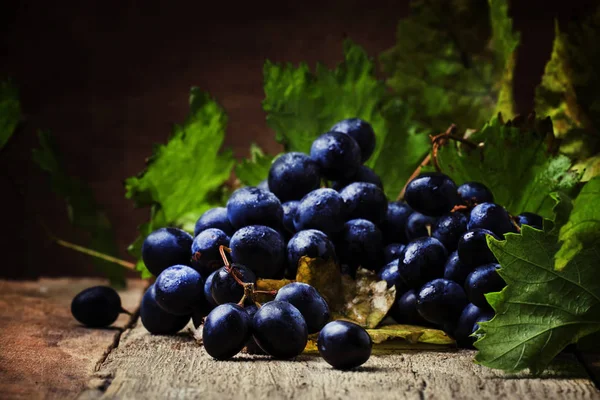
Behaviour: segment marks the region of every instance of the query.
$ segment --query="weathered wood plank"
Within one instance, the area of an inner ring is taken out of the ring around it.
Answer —
[[[553,371],[540,378],[510,376],[473,364],[473,351],[431,352],[408,351],[396,355],[374,356],[361,368],[355,371],[343,372],[334,370],[317,356],[301,356],[293,361],[274,361],[264,357],[241,355],[232,361],[220,362],[211,359],[189,334],[182,333],[175,337],[151,336],[139,323],[123,334],[118,348],[111,352],[99,370],[88,391],[81,394],[80,399],[96,398],[111,399],[178,399],[182,398],[223,399],[343,399],[347,398],[374,399],[447,399],[451,398],[480,399],[514,398],[519,399],[599,399],[600,395],[586,375],[581,365],[574,358],[563,357],[553,364]]]
[[[59,399],[72,398],[84,388],[95,369],[102,361],[119,336],[122,330],[130,321],[130,316],[122,314],[112,329],[88,329],[79,324],[70,314],[70,304],[74,295],[85,288],[107,282],[100,279],[42,279],[38,281],[22,282],[0,280],[0,397],[4,399]],[[124,307],[133,312],[138,306],[142,296],[144,283],[139,280],[130,280],[128,284],[128,289],[120,292]]]

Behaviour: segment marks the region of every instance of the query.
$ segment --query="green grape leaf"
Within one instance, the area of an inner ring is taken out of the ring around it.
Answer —
[[[495,311],[495,316],[491,321],[480,323],[480,329],[474,334],[479,338],[474,345],[478,350],[475,361],[486,366],[512,372],[528,369],[535,374],[541,373],[558,353],[568,345],[577,342],[580,338],[600,330],[600,282],[596,278],[597,266],[600,262],[600,242],[583,249],[560,271],[554,269],[554,256],[560,246],[555,234],[523,226],[521,234],[508,234],[503,242],[488,236],[488,244],[501,265],[499,273],[508,285],[500,292],[488,294],[487,298]]]
[[[16,86],[9,80],[0,81],[0,150],[4,147],[15,131],[21,118],[21,111],[18,90]]]
[[[113,229],[105,213],[97,203],[90,187],[80,180],[69,174],[66,170],[57,145],[53,137],[47,132],[39,132],[39,147],[33,150],[33,160],[40,168],[48,174],[51,186],[54,192],[63,198],[66,202],[68,217],[72,225],[77,228],[90,234],[89,247],[94,250],[112,256],[117,256],[117,247]],[[108,278],[111,284],[117,287],[122,287],[126,286],[125,271],[121,266],[102,260],[94,258],[93,265]]]
[[[561,150],[580,159],[590,157],[600,149],[600,99],[598,95],[600,88],[600,77],[597,72],[600,68],[600,49],[597,44],[600,39],[600,6],[596,11],[588,16],[586,20],[571,24],[564,29],[560,28],[557,21],[555,28],[555,36],[551,58],[546,65],[540,85],[536,88],[535,101],[535,110],[540,115],[551,117],[558,137],[565,139]]]
[[[253,143],[250,149],[250,159],[244,159],[235,166],[235,174],[242,184],[246,186],[256,186],[263,180],[268,178],[268,172],[273,161],[276,157],[266,154],[262,150],[259,146]]]
[[[595,177],[584,185],[581,191],[574,202],[573,209],[567,222],[560,228],[559,239],[561,243],[560,249],[555,256],[555,268],[562,269],[577,256],[579,252],[600,240],[600,196],[600,177]]]
[[[266,62],[264,68],[264,85],[265,97],[263,104],[269,126],[276,132],[276,139],[284,145],[286,151],[297,151],[308,153],[314,139],[326,132],[336,123],[342,119],[355,117],[363,119],[371,124],[376,134],[376,149],[366,165],[374,169],[381,178],[388,196],[395,198],[407,178],[420,160],[427,154],[428,142],[427,133],[417,134],[415,125],[410,118],[409,108],[399,107],[397,102],[390,106],[386,105],[388,98],[386,84],[375,77],[375,64],[360,46],[347,39],[344,43],[344,60],[333,71],[318,63],[314,74],[304,62],[296,68],[289,64],[284,65]]]
[[[206,93],[202,92],[196,88],[192,88],[190,96],[190,113],[184,124],[175,126],[173,134],[167,144],[158,146],[149,160],[146,169],[140,174],[125,180],[126,197],[133,200],[137,207],[152,206],[153,214],[150,223],[141,227],[140,236],[130,248],[131,253],[139,257],[142,240],[153,230],[166,226],[176,226],[191,232],[197,218],[208,209],[222,204],[227,192],[225,185],[229,178],[234,164],[233,156],[230,150],[220,152],[225,135],[227,117],[224,110]]]
[[[407,102],[409,109],[416,110],[417,122],[435,132],[443,131],[450,123],[455,123],[463,129],[479,127],[499,111],[508,118],[514,115],[513,86],[513,73],[515,65],[516,50],[520,40],[519,34],[513,31],[512,22],[508,15],[508,5],[506,0],[456,0],[448,1],[420,0],[411,3],[411,15],[398,23],[396,45],[381,55],[383,69],[389,75],[388,83],[398,97]]]
[[[580,175],[570,170],[572,164],[569,158],[563,155],[554,155],[555,149],[551,124],[549,120],[516,119],[505,124],[498,118],[494,118],[480,130],[468,137],[471,142],[484,144],[482,148],[471,149],[464,145],[451,142],[440,148],[437,158],[441,170],[453,178],[457,184],[472,181],[481,182],[491,189],[495,198],[495,202],[504,206],[514,215],[527,211],[537,213],[549,219],[552,215],[553,202],[549,196],[550,192],[559,191],[569,194],[580,179]]]

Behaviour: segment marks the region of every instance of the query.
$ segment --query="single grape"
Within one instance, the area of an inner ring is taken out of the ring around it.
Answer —
[[[460,201],[455,183],[445,174],[437,172],[431,172],[429,173],[422,173],[412,180],[407,186],[405,192],[405,200],[411,207],[414,210],[428,216],[438,217],[451,211]]]
[[[463,214],[459,212],[455,212],[443,216],[439,218],[433,227],[432,234],[431,236],[436,238],[442,242],[448,251],[452,251],[457,250],[458,242],[467,229],[468,218]]]
[[[348,119],[345,119],[335,124],[329,131],[340,132],[346,134],[354,139],[357,143],[360,149],[361,157],[361,163],[366,162],[370,157],[375,149],[376,137],[372,127],[368,122],[358,118],[352,118]]]
[[[471,348],[475,339],[470,336],[472,333],[474,325],[479,318],[482,317],[489,319],[494,315],[487,310],[483,310],[470,302],[463,310],[458,320],[457,326],[452,335],[455,339],[459,347],[464,348]]]
[[[394,260],[399,259],[403,257],[406,245],[399,243],[391,243],[384,248],[384,263],[388,263]]]
[[[177,333],[186,326],[190,319],[190,315],[183,315],[179,316],[171,314],[166,311],[158,305],[156,297],[155,285],[153,283],[146,291],[143,297],[140,308],[140,317],[142,324],[146,330],[153,334],[162,335],[169,335]]]
[[[424,326],[430,325],[430,323],[423,318],[417,311],[417,292],[413,289],[410,290],[396,293],[396,299],[390,310],[389,314],[397,323]]]
[[[543,230],[543,217],[537,214],[528,212],[523,212],[517,216],[517,219],[519,227],[523,225],[528,225],[539,230]]]
[[[207,229],[212,228],[220,229],[228,235],[231,236],[235,231],[228,218],[227,211],[226,207],[216,207],[205,212],[197,221],[195,225],[194,232],[194,237],[198,235],[201,232]]]
[[[297,356],[302,353],[307,344],[308,336],[307,324],[299,310],[294,306],[288,302],[276,301],[271,301],[264,304],[254,315],[252,325],[254,338],[262,350],[273,357],[279,359],[289,359]]]
[[[297,231],[309,229],[317,229],[328,235],[342,231],[346,217],[346,206],[343,199],[337,191],[327,188],[322,188],[311,192],[303,198],[297,208],[294,220],[294,225]]]
[[[244,347],[251,336],[251,329],[252,321],[246,310],[237,304],[227,303],[218,306],[208,315],[204,323],[202,334],[203,345],[209,355],[218,360],[226,360],[231,358],[240,352]]]
[[[314,287],[305,283],[297,282],[293,282],[280,288],[275,298],[276,301],[282,301],[290,303],[298,309],[304,318],[309,334],[317,332],[329,321],[330,317],[329,306],[325,300]]]
[[[351,270],[355,271],[359,266],[370,270],[378,270],[382,264],[383,256],[383,243],[381,231],[370,221],[363,219],[354,219],[345,223],[343,229],[338,238],[336,248],[341,261],[350,266]]]
[[[193,241],[193,237],[183,230],[176,228],[160,228],[149,234],[145,239],[142,246],[142,260],[150,272],[156,277],[167,268],[174,265],[190,265],[191,259],[191,246]]]
[[[283,212],[283,218],[282,222],[284,228],[288,234],[293,234],[297,232],[294,225],[294,218],[300,201],[294,200],[293,201],[289,201],[282,204]]]
[[[370,357],[372,349],[372,341],[366,330],[360,326],[354,323],[346,321],[337,320],[329,323],[320,331],[317,341],[317,346],[320,354],[327,363],[337,369],[346,370],[358,367],[366,362]]]
[[[244,294],[244,288],[235,279],[232,274],[228,272],[226,267],[223,267],[218,270],[215,273],[212,280],[211,292],[214,300],[219,305],[227,303],[238,303],[242,298]],[[233,272],[243,283],[256,283],[256,275],[249,269],[243,265],[233,264],[231,267]]]
[[[282,206],[279,200],[273,193],[262,190],[255,187],[243,187],[233,192],[227,203],[227,209],[229,220],[234,228],[239,229],[246,226],[255,225],[263,225],[278,229],[282,226],[283,211]]]
[[[420,238],[430,236],[430,233],[437,222],[437,218],[423,215],[423,214],[417,212],[413,212],[408,218],[406,223],[405,232],[405,237],[410,241]]]
[[[107,327],[116,321],[120,313],[125,312],[122,307],[120,296],[113,288],[106,286],[95,286],[86,289],[77,294],[73,299],[71,305],[71,313],[76,320],[85,325],[91,327]]]
[[[479,328],[480,328],[479,323],[483,322],[487,322],[491,320],[494,316],[493,312],[489,310],[484,310],[482,314],[477,318],[473,326],[472,330],[472,334],[475,334]],[[479,337],[481,335],[475,335],[474,340],[476,341]]]
[[[443,325],[449,322],[455,321],[460,315],[462,311],[467,304],[467,298],[463,289],[460,285],[455,282],[439,278],[426,283],[420,290],[417,297],[417,309],[419,313],[425,320],[438,325]]]
[[[489,235],[497,239],[500,239],[492,232],[485,229],[474,229],[464,234],[459,241],[457,251],[462,263],[467,267],[472,269],[480,265],[481,265],[497,261],[487,244],[486,235]]]
[[[230,238],[226,233],[219,229],[213,228],[209,228],[199,233],[194,239],[191,247],[192,257],[191,266],[199,272],[205,278],[224,264],[219,251],[220,246],[229,247],[230,242]]]
[[[386,216],[388,204],[386,196],[380,188],[373,184],[362,182],[355,182],[345,187],[340,193],[346,205],[347,214],[347,218],[352,219],[357,219],[359,218],[368,220],[376,224],[380,224]]]
[[[234,262],[245,266],[253,271],[258,276],[264,278],[278,278],[283,277],[286,261],[286,253],[285,242],[280,233],[269,227],[258,225],[254,225],[241,228],[231,237],[231,255]]]
[[[361,164],[361,151],[359,146],[353,138],[343,133],[337,132],[327,132],[318,137],[312,144],[310,154],[311,158],[321,167],[321,172],[324,177],[329,180],[347,180],[356,174]]]
[[[399,258],[391,261],[385,265],[378,271],[377,275],[379,280],[383,280],[387,282],[387,287],[389,288],[395,285],[396,289],[396,293],[406,292],[407,286],[399,272]]]
[[[375,184],[377,186],[383,191],[383,184],[380,178],[373,170],[366,166],[362,165],[359,168],[356,174],[352,176],[349,180],[341,181],[335,181],[331,183],[331,187],[336,190],[340,191],[348,185],[355,182],[363,182]]]
[[[214,276],[220,271],[216,270],[209,275],[205,281],[203,288],[204,296],[207,301],[213,308],[217,306],[218,304],[213,297],[212,292],[212,285]]]
[[[283,202],[294,200],[298,200],[308,193],[320,187],[321,179],[319,167],[308,155],[298,152],[290,152],[282,155],[273,161],[269,171],[268,184],[271,191]]]
[[[302,256],[306,256],[312,258],[320,258],[326,260],[332,259],[336,260],[337,258],[334,246],[327,236],[323,232],[313,229],[299,231],[291,238],[287,245],[287,266],[285,276],[289,279],[295,279],[299,261]]]
[[[502,290],[506,284],[497,271],[501,266],[495,262],[476,268],[470,273],[465,282],[465,289],[470,302],[483,309],[489,309],[490,307],[484,295],[491,292],[498,292]]]
[[[204,301],[203,294],[203,288],[204,282],[200,274],[191,267],[183,265],[175,265],[164,270],[157,278],[155,284],[156,298],[159,305],[166,311],[175,315],[190,315],[196,305]]]
[[[516,233],[517,231],[516,227],[507,211],[502,206],[492,203],[480,203],[471,210],[470,219],[468,225],[468,230],[481,229],[486,229],[501,237],[506,233]]]
[[[256,342],[256,341],[252,335],[246,343],[245,348],[246,353],[250,354],[261,355],[267,355],[260,347]],[[252,304],[244,306],[244,309],[250,317],[251,321],[259,308],[256,304]]]
[[[458,187],[457,191],[463,203],[470,206],[478,204],[487,202],[492,203],[494,202],[494,197],[492,193],[487,186],[481,183],[477,182],[466,182]]]
[[[447,257],[447,251],[441,242],[435,238],[427,237],[417,239],[409,243],[405,248],[404,255],[399,264],[399,272],[409,288],[417,289],[425,283],[443,275],[444,267]]]
[[[268,179],[264,179],[256,186],[257,188],[262,190],[265,191],[270,192],[270,189],[268,185]]]
[[[414,212],[406,203],[394,201],[395,202],[389,202],[386,215],[381,225],[381,229],[383,234],[385,243],[407,243],[408,241],[406,234],[406,227],[409,216]]]
[[[474,268],[468,266],[461,262],[458,251],[453,251],[449,256],[444,267],[444,278],[456,282],[461,285],[463,285],[468,275]]]

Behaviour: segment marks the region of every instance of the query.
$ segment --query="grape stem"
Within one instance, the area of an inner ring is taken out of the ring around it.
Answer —
[[[110,262],[114,263],[128,269],[132,270],[136,270],[136,265],[133,263],[99,252],[82,246],[71,243],[55,237],[51,236],[52,240],[59,245],[94,257]]]

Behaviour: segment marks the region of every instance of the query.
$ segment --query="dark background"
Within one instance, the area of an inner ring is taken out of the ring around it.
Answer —
[[[147,219],[148,210],[137,210],[124,198],[123,179],[141,171],[154,143],[164,143],[170,135],[172,124],[183,121],[188,111],[188,91],[192,85],[209,92],[224,106],[230,118],[225,145],[232,148],[237,158],[247,156],[250,143],[254,141],[269,153],[281,151],[266,123],[262,108],[262,66],[266,58],[276,62],[308,62],[312,67],[318,60],[332,67],[342,60],[342,41],[346,35],[362,46],[373,56],[394,45],[397,21],[408,14],[408,1],[388,0],[305,1],[301,2],[264,1],[260,2],[145,1],[123,0],[118,2],[44,1],[4,2],[0,9],[2,31],[0,76],[11,76],[20,88],[25,124],[2,152],[0,159],[0,196],[3,227],[0,276],[15,278],[34,278],[38,276],[89,275],[94,273],[88,257],[54,245],[44,235],[34,218],[34,212],[39,213],[58,236],[70,241],[85,243],[85,236],[70,226],[63,201],[50,191],[46,177],[31,161],[31,149],[37,145],[36,131],[40,129],[49,130],[56,136],[69,172],[90,184],[115,227],[121,256],[127,259],[126,246],[136,237],[136,226]],[[531,111],[533,94],[551,50],[555,17],[565,22],[586,13],[595,1],[514,1],[511,10],[515,29],[521,32],[521,44],[518,55],[515,95],[520,113]],[[18,182],[25,192],[24,198],[10,186],[9,181]]]

